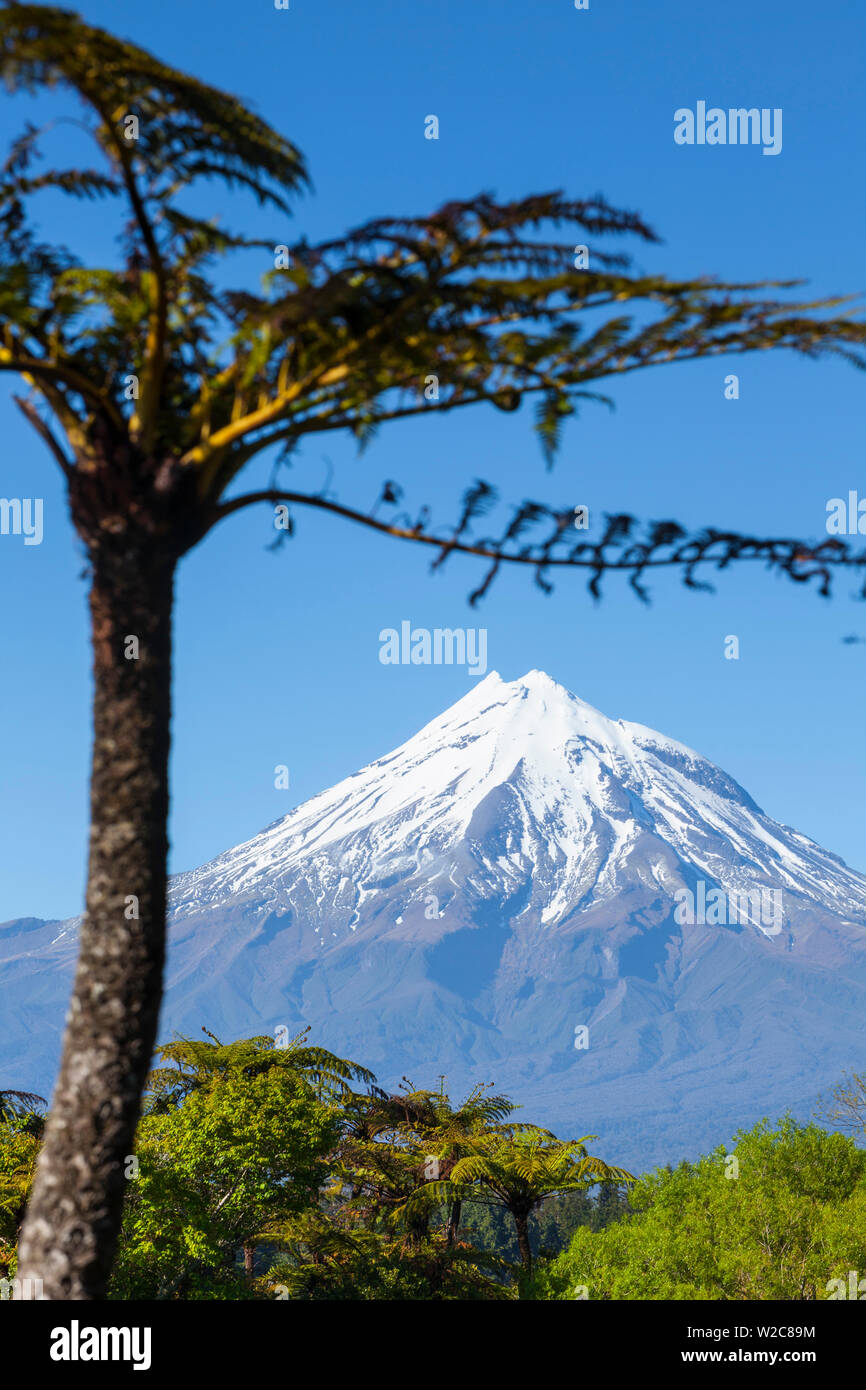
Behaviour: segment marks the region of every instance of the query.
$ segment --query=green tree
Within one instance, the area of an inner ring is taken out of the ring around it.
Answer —
[[[529,1218],[548,1198],[567,1192],[586,1191],[597,1184],[631,1182],[632,1174],[587,1153],[585,1145],[590,1136],[577,1140],[561,1141],[547,1131],[526,1125],[509,1134],[487,1134],[472,1144],[470,1153],[459,1159],[446,1182],[430,1186],[431,1197],[438,1186],[441,1197],[453,1200],[453,1194],[471,1195],[472,1200],[492,1200],[506,1210],[513,1219],[522,1268],[525,1276],[531,1276],[533,1261],[529,1230]]]
[[[18,1241],[28,1202],[45,1122],[44,1111],[47,1101],[37,1093],[9,1089],[0,1091],[0,1277],[5,1277],[15,1271]]]
[[[336,1159],[331,1195],[341,1220],[379,1234],[400,1231],[405,1243],[421,1247],[428,1238],[432,1206],[423,1203],[407,1206],[413,1195],[424,1186],[426,1162],[418,1136],[420,1130],[426,1130],[435,1121],[427,1093],[408,1090],[393,1096],[373,1086],[367,1095],[346,1096],[342,1105],[343,1132]]]
[[[224,1043],[203,1027],[206,1039],[181,1038],[156,1048],[157,1055],[163,1065],[154,1068],[148,1076],[144,1096],[144,1113],[147,1118],[164,1115],[182,1107],[191,1096],[228,1078],[244,1080],[259,1077],[276,1069],[284,1079],[297,1083],[299,1093],[314,1096],[318,1102],[332,1104],[351,1093],[350,1082],[361,1080],[370,1083],[375,1080],[373,1073],[326,1050],[308,1044],[309,1026],[291,1039],[287,1035],[279,1041],[268,1035]],[[245,1277],[248,1286],[253,1282],[256,1244],[271,1239],[275,1228],[272,1220],[270,1227],[260,1233],[248,1233],[243,1242]],[[279,1228],[282,1216],[274,1218]]]
[[[502,1122],[515,1108],[506,1097],[490,1095],[488,1086],[476,1086],[459,1106],[453,1106],[444,1089],[423,1091],[406,1082],[400,1092],[391,1095],[374,1086],[367,1095],[345,1094],[339,1099],[343,1136],[334,1157],[331,1181],[318,1211],[290,1221],[280,1235],[287,1252],[271,1274],[302,1297],[427,1298],[438,1299],[504,1297],[507,1270],[499,1254],[480,1250],[459,1234],[463,1193],[444,1178],[483,1136],[504,1131]]]
[[[683,1163],[642,1178],[629,1194],[635,1216],[616,1222],[597,1234],[580,1227],[566,1252],[536,1274],[532,1296],[543,1299],[663,1300],[810,1300],[828,1297],[832,1279],[847,1279],[849,1270],[866,1271],[866,1156],[848,1137],[785,1119],[773,1130],[766,1120],[749,1131],[740,1131],[730,1152],[721,1147],[695,1164]]]
[[[314,1090],[319,1100],[350,1094],[350,1082],[374,1083],[375,1075],[364,1067],[341,1058],[323,1048],[311,1046],[307,1043],[308,1027],[282,1045],[269,1035],[261,1035],[225,1044],[202,1027],[209,1040],[182,1038],[156,1048],[156,1055],[164,1065],[153,1068],[147,1079],[144,1100],[145,1113],[160,1113],[178,1106],[193,1092],[217,1078],[234,1072],[251,1077],[278,1067],[294,1074]]]
[[[241,1297],[252,1282],[252,1258],[256,1246],[281,1229],[288,1217],[316,1205],[340,1129],[337,1107],[320,1102],[310,1086],[288,1067],[275,1066],[251,1075],[238,1068],[215,1073],[169,1110],[147,1114],[141,1119],[128,1185],[119,1255],[111,1292],[118,1298]],[[240,1263],[247,1250],[251,1253],[242,1273]]]
[[[460,1160],[475,1152],[479,1140],[509,1133],[508,1118],[517,1107],[503,1095],[491,1094],[491,1085],[477,1084],[458,1106],[454,1107],[445,1091],[443,1077],[439,1091],[418,1091],[410,1088],[402,1097],[392,1099],[392,1104],[404,1113],[403,1137],[415,1159],[420,1180],[407,1207],[407,1211],[413,1213],[439,1205],[435,1195],[428,1204],[419,1200],[428,1189],[426,1185],[448,1180]],[[446,1244],[453,1245],[457,1242],[463,1202],[460,1186],[450,1189],[445,1227]]]
[[[43,1111],[47,1103],[43,1097],[35,1093],[17,1090],[1,1090],[0,1095],[0,1122],[15,1123],[29,1128],[35,1133],[41,1133],[44,1122]]]
[[[379,512],[399,502],[398,485],[386,483],[378,509],[367,515],[308,489],[232,490],[244,467],[266,449],[291,453],[311,434],[348,429],[363,445],[381,423],[431,411],[424,384],[439,381],[438,412],[485,402],[508,412],[534,399],[542,449],[551,456],[563,422],[608,377],[663,363],[771,348],[839,354],[860,362],[866,329],[836,302],[784,302],[767,294],[781,287],[632,275],[627,259],[604,250],[609,235],[655,239],[642,219],[603,202],[543,194],[503,204],[486,195],[418,217],[379,218],[335,241],[285,243],[285,218],[308,177],[298,149],[237,101],[59,8],[5,1],[0,17],[0,65],[8,90],[70,92],[79,104],[75,119],[94,143],[95,168],[35,167],[47,134],[28,125],[0,170],[0,370],[17,373],[29,389],[17,404],[64,474],[72,519],[88,558],[94,679],[90,857],[78,961],[60,1071],[20,1249],[27,1275],[44,1275],[49,1298],[93,1298],[103,1293],[121,1220],[124,1157],[130,1150],[156,1034],[164,958],[173,585],[179,561],[220,521],[247,506],[265,503],[286,536],[295,508],[312,507],[432,549],[439,564],[456,552],[477,555],[489,563],[477,597],[505,561],[531,566],[542,588],[555,565],[585,569],[594,593],[605,568],[626,570],[640,595],[642,574],[653,565],[679,565],[693,586],[696,565],[746,559],[765,561],[799,580],[856,562],[842,542],[759,541],[709,530],[691,538],[674,523],[658,523],[636,538],[630,517],[610,517],[596,544],[574,540],[572,507],[517,506],[498,539],[478,539],[471,528],[494,498],[483,480],[469,489],[454,528]],[[80,198],[120,199],[125,211],[117,264],[84,265],[65,246],[42,243],[32,223],[31,198],[47,188]],[[251,193],[274,216],[267,238],[241,237],[194,214],[186,195],[198,180]],[[214,264],[238,249],[259,251],[266,271],[262,292],[225,290]],[[574,269],[573,245],[593,239],[593,270]]]
[[[18,1241],[29,1195],[39,1149],[39,1136],[17,1119],[3,1118],[0,1122],[0,1278],[13,1274],[16,1266]]]
[[[582,1190],[555,1194],[532,1213],[528,1223],[528,1234],[534,1265],[538,1258],[552,1260],[568,1247],[575,1232],[581,1225],[597,1232],[630,1212],[628,1197],[624,1193],[625,1185],[603,1184],[595,1194]],[[520,1265],[520,1256],[512,1218],[502,1206],[470,1203],[461,1230],[464,1238],[480,1249],[493,1253],[512,1266]]]
[[[832,1090],[829,1096],[822,1097],[819,1102],[818,1117],[846,1132],[866,1137],[866,1072],[844,1074],[842,1079]]]

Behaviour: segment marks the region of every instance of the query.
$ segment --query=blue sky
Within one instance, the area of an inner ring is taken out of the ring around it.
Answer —
[[[94,0],[80,12],[246,99],[305,151],[314,183],[288,227],[235,200],[226,219],[282,239],[327,237],[378,213],[417,213],[485,189],[505,198],[557,188],[639,210],[663,238],[662,246],[633,248],[640,269],[735,279],[808,277],[813,293],[863,292],[863,15],[857,2],[817,8],[806,0],[734,0],[722,9],[676,0],[655,4],[594,0],[584,13],[565,0],[529,5],[480,1],[291,0],[291,8],[182,0],[129,8]],[[844,635],[866,635],[866,614],[843,579],[832,603],[751,566],[720,580],[716,596],[687,593],[672,577],[655,579],[650,610],[613,578],[596,606],[579,575],[562,575],[546,599],[523,573],[504,574],[479,610],[465,604],[480,570],[463,559],[431,576],[427,554],[323,516],[301,514],[298,538],[274,555],[266,511],[229,520],[183,566],[179,576],[171,837],[174,870],[202,863],[403,740],[470,687],[465,669],[380,665],[378,632],[407,618],[416,626],[486,626],[490,668],[511,679],[537,666],[609,715],[643,722],[692,745],[736,777],[768,813],[804,831],[865,872],[863,703],[865,645],[843,645]],[[516,500],[525,496],[769,534],[822,535],[827,498],[866,489],[862,420],[863,377],[842,364],[766,354],[653,369],[612,383],[616,413],[591,405],[567,429],[554,474],[546,475],[527,409],[512,417],[481,409],[391,426],[359,460],[350,440],[316,439],[296,463],[296,480],[321,484],[330,466],[336,491],[366,507],[386,477],[401,480],[409,497],[449,519],[467,482],[480,474]],[[86,851],[90,681],[82,555],[66,516],[56,468],[18,416],[8,380],[0,383],[1,495],[44,497],[46,533],[41,547],[0,536],[3,634],[0,918],[71,915],[81,907]],[[765,158],[757,147],[680,147],[673,142],[674,110],[697,104],[783,108],[783,153]],[[106,210],[71,207],[42,221],[45,237],[72,235],[111,254]],[[33,114],[29,100],[1,99],[2,143]],[[740,375],[740,400],[723,399],[726,372]],[[291,789],[274,789],[274,765],[289,765]],[[427,114],[440,116],[440,140],[423,139]],[[726,635],[739,635],[740,660],[723,659]]]

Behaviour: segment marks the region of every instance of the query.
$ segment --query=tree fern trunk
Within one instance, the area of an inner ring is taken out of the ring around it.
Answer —
[[[449,1247],[456,1243],[460,1224],[462,1209],[462,1200],[455,1200],[451,1205],[447,1229],[446,1242]]]
[[[528,1278],[532,1272],[532,1256],[528,1228],[528,1216],[522,1213],[514,1215],[518,1245],[523,1271]]]
[[[151,545],[133,546],[100,547],[94,558],[90,603],[94,657],[94,731],[91,784],[91,822],[86,911],[81,928],[78,964],[66,1024],[62,1060],[20,1245],[20,1275],[42,1280],[44,1294],[51,1299],[94,1299],[103,1298],[120,1228],[125,1184],[124,1163],[132,1152],[143,1084],[151,1062],[161,998],[165,935],[172,592],[175,561]]]

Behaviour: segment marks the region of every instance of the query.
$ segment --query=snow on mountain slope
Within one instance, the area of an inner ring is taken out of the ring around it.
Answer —
[[[866,879],[810,840],[765,816],[741,787],[691,749],[638,724],[609,719],[537,670],[518,680],[506,684],[495,672],[401,747],[308,802],[249,841],[195,871],[173,879],[172,903],[178,915],[227,896],[270,890],[273,902],[286,899],[296,874],[322,875],[321,896],[336,910],[340,927],[356,928],[357,909],[394,872],[406,876],[422,869],[425,885],[451,882],[449,855],[454,845],[473,845],[474,866],[463,875],[464,886],[487,897],[529,874],[542,876],[548,890],[542,904],[527,903],[524,913],[539,907],[542,922],[553,926],[591,898],[595,905],[616,895],[629,871],[629,856],[648,832],[729,894],[767,886],[841,914],[866,915]],[[495,799],[504,787],[511,792],[507,808]],[[485,836],[493,832],[496,854],[485,847]],[[332,850],[342,847],[336,867]]]
[[[197,1033],[202,1024],[227,1038],[311,1025],[318,1042],[374,1068],[385,1085],[407,1074],[422,1085],[445,1073],[455,1094],[479,1080],[491,1080],[525,1106],[527,1116],[565,1132],[601,1134],[614,1161],[637,1166],[677,1159],[728,1139],[734,1128],[789,1108],[808,1116],[817,1093],[863,1063],[863,1018],[866,1013],[866,879],[808,838],[768,817],[730,776],[684,745],[636,723],[609,719],[537,670],[509,683],[493,673],[407,742],[208,864],[172,879],[167,984],[160,1034]],[[59,924],[28,921],[0,926],[0,992],[8,1002],[0,1042],[0,1067],[15,1086],[49,1089],[76,949],[77,921]],[[703,908],[711,896],[746,908],[714,917]],[[774,911],[764,915],[763,894],[771,894]],[[683,916],[684,897],[697,911]]]

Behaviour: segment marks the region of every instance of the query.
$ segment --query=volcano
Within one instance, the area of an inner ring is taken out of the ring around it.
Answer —
[[[399,748],[289,813],[247,842],[172,880],[167,987],[159,1038],[208,1029],[227,1038],[311,1027],[315,1041],[372,1068],[386,1086],[407,1075],[421,1087],[444,1075],[453,1095],[489,1080],[524,1106],[523,1116],[567,1135],[597,1133],[610,1161],[638,1168],[694,1156],[765,1116],[810,1115],[818,1095],[863,1061],[866,990],[866,878],[805,836],[769,818],[731,777],[688,747],[641,725],[604,716],[538,670],[509,683],[494,672]],[[78,923],[23,919],[0,927],[0,992],[5,1000],[0,1062],[7,1085],[51,1088],[74,961]]]

